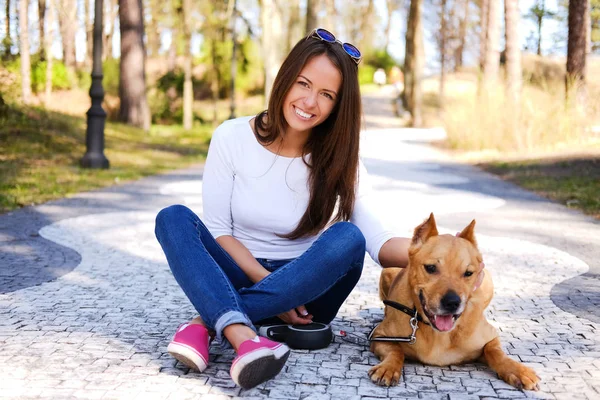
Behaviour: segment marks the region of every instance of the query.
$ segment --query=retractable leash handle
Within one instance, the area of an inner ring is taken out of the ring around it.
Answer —
[[[333,334],[330,326],[325,324],[315,322],[305,325],[288,325],[284,324],[278,325],[266,325],[259,328],[259,335],[264,336],[273,340],[286,343],[290,347],[294,349],[306,349],[311,350],[325,348],[332,342]]]

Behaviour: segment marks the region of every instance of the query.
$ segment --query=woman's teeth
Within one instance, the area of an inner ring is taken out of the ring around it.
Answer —
[[[309,114],[304,112],[297,108],[295,108],[295,110],[296,114],[305,119],[310,119],[308,118],[312,117],[312,114]]]

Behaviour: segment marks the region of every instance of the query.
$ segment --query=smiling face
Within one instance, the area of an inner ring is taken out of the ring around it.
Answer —
[[[283,113],[288,126],[288,133],[310,134],[311,130],[326,120],[329,116],[337,103],[343,76],[326,55],[322,54],[309,60],[301,71],[288,92],[283,103]]]

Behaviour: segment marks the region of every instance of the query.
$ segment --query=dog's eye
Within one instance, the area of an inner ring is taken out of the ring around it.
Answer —
[[[473,275],[473,272],[471,271],[466,271],[464,274],[465,277],[469,277]]]
[[[424,267],[427,273],[432,274],[436,272],[436,266],[434,265],[424,265]]]

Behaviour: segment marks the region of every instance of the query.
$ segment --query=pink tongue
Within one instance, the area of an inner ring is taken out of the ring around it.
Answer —
[[[437,329],[441,331],[449,331],[453,326],[453,316],[451,315],[436,315],[434,318],[434,323]]]

